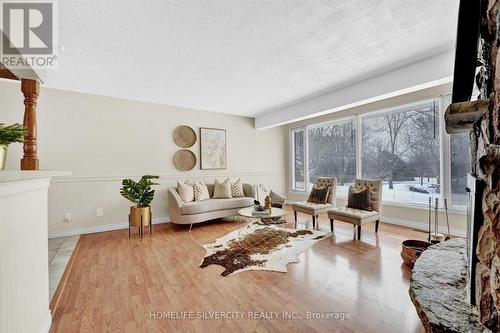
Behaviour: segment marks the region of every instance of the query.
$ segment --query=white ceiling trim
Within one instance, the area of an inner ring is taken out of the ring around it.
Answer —
[[[451,82],[453,77],[454,49],[423,60],[342,88],[326,94],[312,98],[302,102],[255,117],[255,129],[266,129],[323,115],[374,102]]]

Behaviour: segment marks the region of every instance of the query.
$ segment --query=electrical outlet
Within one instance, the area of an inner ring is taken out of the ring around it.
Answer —
[[[70,222],[72,219],[72,214],[70,213],[65,213],[64,216],[64,221],[66,222]]]
[[[96,211],[96,216],[98,217],[102,217],[104,215],[104,211],[103,208],[97,208]]]

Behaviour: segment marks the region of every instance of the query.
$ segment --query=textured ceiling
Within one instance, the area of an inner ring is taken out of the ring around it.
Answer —
[[[224,1],[188,0],[164,1],[66,0],[59,2],[59,40],[62,47],[59,69],[50,71],[46,75],[46,86],[62,89],[241,115],[254,116],[290,103],[355,82],[387,70],[393,69],[436,54],[454,47],[458,0],[353,0],[349,1],[315,0],[228,0]]]

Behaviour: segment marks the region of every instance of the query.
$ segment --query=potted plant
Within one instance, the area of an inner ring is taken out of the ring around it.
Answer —
[[[151,187],[159,184],[152,181],[152,179],[158,179],[160,176],[145,175],[137,182],[131,179],[124,179],[122,182],[122,187],[120,190],[121,195],[136,205],[130,208],[130,224],[135,227],[148,226],[151,222],[151,210],[150,205],[154,197],[155,190]]]
[[[0,170],[4,170],[6,161],[7,149],[9,144],[17,142],[24,142],[24,138],[27,133],[27,129],[26,129],[20,124],[13,124],[6,127],[4,123],[0,123]]]

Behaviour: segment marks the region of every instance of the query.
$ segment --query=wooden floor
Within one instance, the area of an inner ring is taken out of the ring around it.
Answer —
[[[52,332],[424,332],[408,294],[410,270],[402,264],[399,254],[401,241],[408,238],[425,239],[425,234],[408,229],[382,224],[377,237],[372,224],[363,228],[362,241],[355,240],[352,225],[336,222],[334,237],[320,241],[300,256],[300,263],[288,264],[288,273],[249,271],[226,277],[220,275],[224,268],[218,266],[198,267],[205,253],[201,245],[209,243],[242,225],[243,221],[196,224],[190,234],[189,227],[170,224],[157,225],[153,236],[146,235],[142,240],[136,236],[129,240],[127,230],[114,231],[81,236],[79,251],[61,296],[60,304],[53,315]],[[244,319],[168,319],[169,315],[190,316],[185,312],[204,312],[222,315],[222,312],[243,312]],[[307,312],[345,313],[348,319],[307,319]],[[320,219],[320,229],[329,230],[329,223],[325,216]],[[278,319],[248,318],[250,311],[256,317],[278,315]],[[286,314],[304,319],[282,319]],[[287,213],[288,226],[292,226],[292,215]],[[308,221],[307,216],[299,214],[299,220]],[[299,229],[306,225],[299,222]]]

